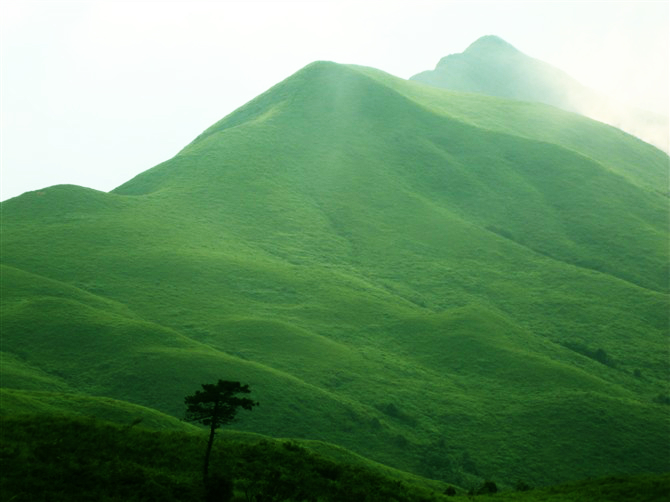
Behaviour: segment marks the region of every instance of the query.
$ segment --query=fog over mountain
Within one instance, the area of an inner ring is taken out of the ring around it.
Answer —
[[[374,67],[403,79],[432,68],[444,55],[461,52],[483,34],[496,34],[527,54],[560,68],[582,83],[624,103],[662,114],[668,114],[669,10],[668,1],[604,1],[572,2],[507,0],[479,2],[474,1],[392,0],[382,6],[377,2],[266,0],[230,1],[130,1],[6,0],[0,2],[0,101],[0,163],[2,170],[0,201],[46,186],[67,182],[108,192],[149,167],[172,157],[201,130],[312,61],[323,60]]]
[[[544,62],[528,56],[500,38],[492,35],[482,37],[473,43],[462,53],[448,55],[440,60],[434,70],[428,70],[412,76],[412,80],[447,89],[479,93],[525,101],[541,102],[569,111],[575,112],[614,126],[638,137],[667,152],[669,145],[668,117],[621,104],[581,84],[562,70]]]

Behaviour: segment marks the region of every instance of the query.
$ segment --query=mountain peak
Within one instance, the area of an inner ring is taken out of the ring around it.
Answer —
[[[454,64],[459,65],[454,61],[478,61],[480,65],[484,60],[488,64],[500,61],[508,61],[510,58],[515,60],[527,58],[527,56],[510,44],[498,36],[492,35],[487,35],[481,37],[471,44],[461,53],[456,53],[450,54],[442,58],[436,66],[436,71],[447,68],[451,72],[451,68]]]
[[[481,37],[471,44],[464,52],[465,53],[488,52],[486,53],[494,52],[499,53],[500,51],[504,51],[512,53],[521,53],[516,48],[498,36],[492,35],[488,35]]]
[[[434,70],[427,70],[414,75],[409,79],[440,88],[482,94],[523,101],[543,103],[572,112],[578,113],[621,129],[655,145],[664,150],[668,151],[668,123],[667,118],[631,108],[615,102],[580,83],[565,72],[547,63],[529,56],[496,35],[487,35],[476,40],[463,53],[453,53],[440,59]]]

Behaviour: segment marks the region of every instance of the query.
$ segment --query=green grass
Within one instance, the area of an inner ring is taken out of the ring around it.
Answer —
[[[64,421],[79,419],[97,419],[123,426],[131,426],[135,423],[141,423],[142,427],[154,430],[176,430],[186,432],[197,431],[196,427],[169,415],[163,414],[153,409],[105,397],[97,397],[65,392],[22,390],[3,388],[0,392],[0,400],[2,404],[0,415],[4,420],[13,421],[21,421],[16,417],[30,416],[32,420],[39,420],[39,417],[51,417],[55,420]],[[3,429],[3,438],[8,433]]]
[[[209,128],[179,154],[107,194],[75,186],[55,186],[2,203],[2,386],[8,391],[8,410],[76,411],[78,398],[103,397],[182,417],[184,396],[219,378],[248,382],[260,407],[241,419],[238,428],[267,435],[329,442],[399,469],[458,484],[490,478],[510,486],[518,478],[535,486],[615,473],[631,474],[670,471],[665,439],[670,431],[670,407],[654,401],[668,391],[668,210],[659,179],[667,185],[667,155],[610,127],[544,106],[442,91],[363,68],[315,62]],[[606,352],[608,365],[588,355]]]

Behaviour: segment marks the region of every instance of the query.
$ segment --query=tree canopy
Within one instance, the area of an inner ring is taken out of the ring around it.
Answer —
[[[250,398],[236,396],[240,394],[247,394],[251,392],[248,386],[235,381],[220,380],[215,384],[202,384],[202,390],[198,390],[192,395],[185,397],[185,403],[187,407],[185,419],[192,422],[199,422],[211,428],[204,462],[203,479],[207,481],[209,461],[215,430],[221,426],[233,421],[239,408],[250,410],[259,404]]]
[[[239,382],[220,380],[215,384],[202,384],[202,389],[185,398],[186,409],[186,421],[199,422],[214,429],[233,421],[239,408],[250,410],[259,404],[251,399],[243,397],[237,397],[237,394],[247,394],[251,392],[248,385],[243,385]]]

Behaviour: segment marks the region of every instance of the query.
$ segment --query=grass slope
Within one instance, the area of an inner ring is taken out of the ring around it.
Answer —
[[[72,186],[55,186],[2,203],[2,297],[3,388],[110,397],[181,417],[184,397],[206,382],[224,378],[248,382],[261,406],[243,418],[238,427],[269,435],[329,441],[404,470],[457,483],[477,478],[543,484],[610,474],[670,471],[665,440],[670,429],[670,407],[663,405],[668,379],[668,197],[656,188],[667,178],[667,155],[610,127],[545,107],[437,90],[364,68],[315,62],[209,128],[179,154],[107,194]]]
[[[39,421],[39,417],[49,417],[58,422],[66,422],[72,420],[99,420],[116,424],[122,427],[133,427],[141,422],[143,428],[154,430],[174,430],[193,433],[197,428],[172,416],[161,413],[153,409],[105,397],[96,397],[73,393],[21,390],[6,388],[1,388],[0,393],[2,404],[0,415],[7,421],[21,422],[26,416],[28,421]],[[6,439],[7,431],[3,430],[3,439]]]

